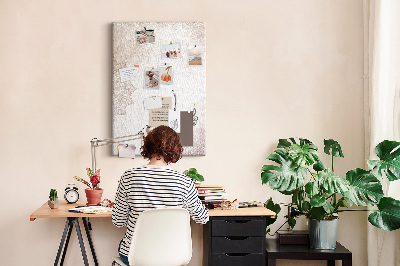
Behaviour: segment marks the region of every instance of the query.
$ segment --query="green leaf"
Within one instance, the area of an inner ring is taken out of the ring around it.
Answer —
[[[308,214],[308,218],[314,219],[318,221],[322,220],[325,217],[326,213],[323,207],[313,207]]]
[[[323,192],[327,193],[328,194],[339,193],[343,193],[349,190],[348,183],[348,182],[345,178],[335,175],[335,174],[331,169],[327,168],[322,172],[318,173],[318,178],[322,185],[321,187]]]
[[[321,171],[325,170],[327,168],[323,163],[323,162],[319,160],[313,165],[313,169],[318,172]]]
[[[324,138],[324,151],[326,154],[331,155],[335,157],[344,157],[340,144],[336,141],[332,139],[326,140]]]
[[[300,167],[289,158],[288,152],[284,149],[277,149],[274,154],[269,155],[267,158],[268,159],[275,162],[279,164],[279,166],[265,165],[262,168],[261,178],[263,184],[267,184],[269,186],[273,189],[281,192],[290,191],[294,190],[304,185],[304,180],[307,174],[307,170]]]
[[[399,159],[400,151],[400,142],[384,140],[376,146],[376,153],[380,160],[371,160],[367,161],[368,166],[372,171],[375,176],[382,179],[382,172],[383,170],[390,182],[392,181],[400,179],[400,157]]]
[[[400,228],[400,201],[394,199],[390,197],[383,197],[380,201],[378,205],[378,211],[373,213],[369,215],[368,219],[371,224],[379,228],[384,230],[389,231],[395,230]]]
[[[346,174],[346,178],[349,182],[349,190],[343,194],[346,200],[350,205],[354,204],[364,206],[368,204],[372,205],[376,205],[384,195],[383,193],[382,186],[378,179],[368,171],[358,168],[347,172]]]
[[[319,193],[320,192],[318,187],[318,183],[315,181],[313,182],[308,182],[305,186],[305,191],[307,194],[309,198],[310,198]]]
[[[302,209],[304,212],[308,212],[311,208],[311,206],[310,202],[306,201],[304,201],[302,205]]]
[[[272,199],[271,197],[269,200],[268,200],[264,203],[264,207],[272,211],[276,214],[274,218],[271,218],[271,216],[267,216],[266,219],[266,226],[268,226],[272,224],[277,220],[278,214],[281,210],[281,208],[279,204],[275,204]]]
[[[318,152],[318,148],[313,143],[309,142],[302,145],[294,144],[289,147],[289,155],[292,160],[298,165],[305,168],[309,166],[314,164],[315,162],[319,160]]]
[[[293,144],[290,142],[286,139],[279,139],[277,148],[288,148]]]
[[[325,197],[321,195],[316,195],[310,198],[310,202],[312,207],[321,207],[325,204],[326,200],[326,197]]]
[[[296,224],[296,220],[293,218],[289,219],[288,222],[289,226],[293,229],[294,228]]]

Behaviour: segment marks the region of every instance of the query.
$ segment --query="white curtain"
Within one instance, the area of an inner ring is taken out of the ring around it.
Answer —
[[[400,132],[399,128],[400,124],[400,51],[400,0],[365,0],[364,5],[365,17],[368,29],[367,34],[367,40],[369,48],[364,51],[368,53],[365,58],[369,59],[367,73],[369,77],[369,82],[366,87],[366,140],[369,160],[375,158],[374,147],[384,139],[400,141]],[[388,232],[376,228],[368,223],[368,266],[381,266],[400,265],[400,230]],[[384,184],[384,191],[387,195],[400,200],[400,181]]]

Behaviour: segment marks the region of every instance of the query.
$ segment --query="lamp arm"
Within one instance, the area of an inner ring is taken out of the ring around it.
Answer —
[[[91,145],[92,166],[93,173],[94,172],[96,171],[96,147],[108,145],[118,143],[134,140],[140,139],[144,139],[143,138],[145,134],[142,132],[137,133],[139,134],[125,136],[113,138],[101,139],[94,138],[90,141]]]

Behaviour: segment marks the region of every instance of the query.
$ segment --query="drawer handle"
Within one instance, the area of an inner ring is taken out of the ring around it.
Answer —
[[[225,253],[226,256],[233,257],[245,257],[249,255],[251,253]]]
[[[249,238],[249,237],[234,236],[230,236],[232,237],[224,237],[228,240],[245,240]]]
[[[225,220],[226,223],[246,223],[250,222],[250,220]]]

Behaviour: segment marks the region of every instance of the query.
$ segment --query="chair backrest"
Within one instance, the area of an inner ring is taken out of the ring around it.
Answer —
[[[137,266],[175,266],[186,265],[190,262],[192,254],[192,244],[190,222],[190,215],[185,209],[179,208],[165,208],[161,209],[154,209],[145,211],[140,214],[135,226],[134,233],[132,237],[130,250],[128,258],[130,265]]]

